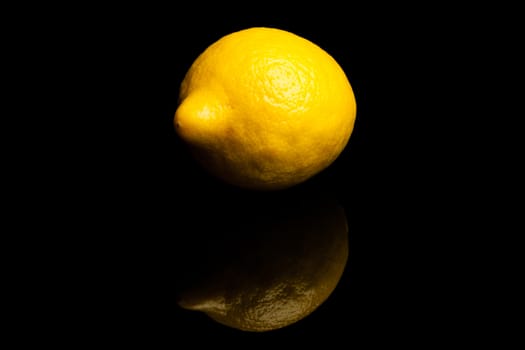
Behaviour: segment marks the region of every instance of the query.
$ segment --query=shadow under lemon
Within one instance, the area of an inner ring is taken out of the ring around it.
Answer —
[[[224,204],[225,200],[219,198],[200,209],[202,214],[209,219],[195,226],[192,258],[193,270],[178,292],[178,305],[185,309],[203,312],[215,321],[227,326],[244,331],[260,332],[278,329],[292,324],[308,316],[328,298],[337,285],[343,273],[348,257],[348,226],[344,209],[330,196],[320,193],[285,191],[280,193],[256,194],[226,201],[233,204]],[[205,215],[208,211],[215,214]]]

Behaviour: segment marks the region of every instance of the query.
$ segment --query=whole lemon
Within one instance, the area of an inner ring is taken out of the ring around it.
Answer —
[[[305,181],[330,165],[340,154],[348,142],[354,126],[356,114],[356,102],[352,87],[344,71],[334,58],[316,44],[291,32],[275,28],[261,27],[251,27],[225,35],[205,49],[191,65],[180,86],[179,104],[174,117],[174,123],[177,134],[186,142],[198,162],[212,174],[230,184],[245,188],[263,190],[283,189]]]
[[[284,197],[260,202],[250,201],[235,205],[224,205],[222,211],[231,215],[224,215],[213,224],[213,232],[221,232],[221,236],[213,233],[209,239],[200,239],[195,243],[196,251],[186,263],[195,268],[178,293],[178,305],[185,309],[202,312],[217,322],[242,331],[263,332],[283,328],[306,318],[328,299],[338,284],[344,272],[349,253],[348,227],[345,210],[330,196],[320,194],[312,196]],[[192,235],[201,236],[199,232],[193,231]]]

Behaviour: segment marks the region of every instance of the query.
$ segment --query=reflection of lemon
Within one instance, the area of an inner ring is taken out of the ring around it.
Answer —
[[[215,236],[214,242],[209,245],[209,250],[202,259],[206,259],[205,268],[196,269],[202,274],[180,292],[179,305],[184,308],[203,312],[219,323],[241,330],[259,332],[277,329],[299,321],[317,309],[331,294],[342,276],[348,256],[348,228],[344,210],[330,199],[324,198],[316,201],[281,199],[276,203],[272,202],[238,211],[236,207],[227,209],[236,211],[235,215],[215,228],[224,234],[222,241]]]
[[[180,92],[180,103],[175,114],[174,123],[177,132],[191,147],[195,156],[205,168],[226,182],[246,188],[261,189],[281,189],[303,182],[328,166],[337,158],[346,145],[353,129],[356,112],[356,103],[352,88],[343,70],[328,53],[315,44],[290,32],[273,28],[255,27],[228,34],[208,47],[193,63],[182,82]]]

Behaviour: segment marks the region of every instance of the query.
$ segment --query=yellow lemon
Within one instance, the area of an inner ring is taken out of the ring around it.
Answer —
[[[346,146],[354,127],[356,112],[356,102],[352,87],[344,71],[334,58],[319,46],[310,41],[291,32],[275,28],[251,27],[225,35],[205,49],[191,65],[180,86],[179,104],[174,117],[174,123],[177,134],[186,142],[197,160],[212,174],[230,184],[245,188],[263,190],[283,189],[305,181],[330,165],[340,154]]]
[[[206,253],[196,254],[195,260],[201,262],[200,267],[194,270],[197,275],[179,293],[178,304],[185,309],[202,312],[221,324],[244,331],[261,332],[279,329],[302,320],[316,310],[333,292],[341,279],[348,257],[348,227],[344,209],[332,198],[325,196],[316,196],[307,198],[280,198],[260,204],[245,203],[225,208],[225,212],[235,212],[230,218],[223,218],[222,223],[214,228],[223,234],[219,237],[215,234],[208,244],[208,249],[202,247],[202,239],[198,248]]]

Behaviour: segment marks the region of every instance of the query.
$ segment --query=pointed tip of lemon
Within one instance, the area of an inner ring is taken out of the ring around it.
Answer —
[[[182,100],[175,113],[174,120],[174,126],[178,135],[191,144],[198,144],[205,143],[220,131],[220,121],[224,113],[224,107],[218,98],[216,98],[213,94],[202,91],[193,93]]]
[[[207,312],[219,313],[222,311],[226,310],[226,304],[222,298],[215,298],[207,296],[203,296],[196,294],[188,294],[190,295],[179,296],[176,302],[182,308],[187,310]]]
[[[202,309],[202,303],[195,302],[194,300],[186,298],[180,298],[176,301],[179,306],[184,309],[197,311]]]

